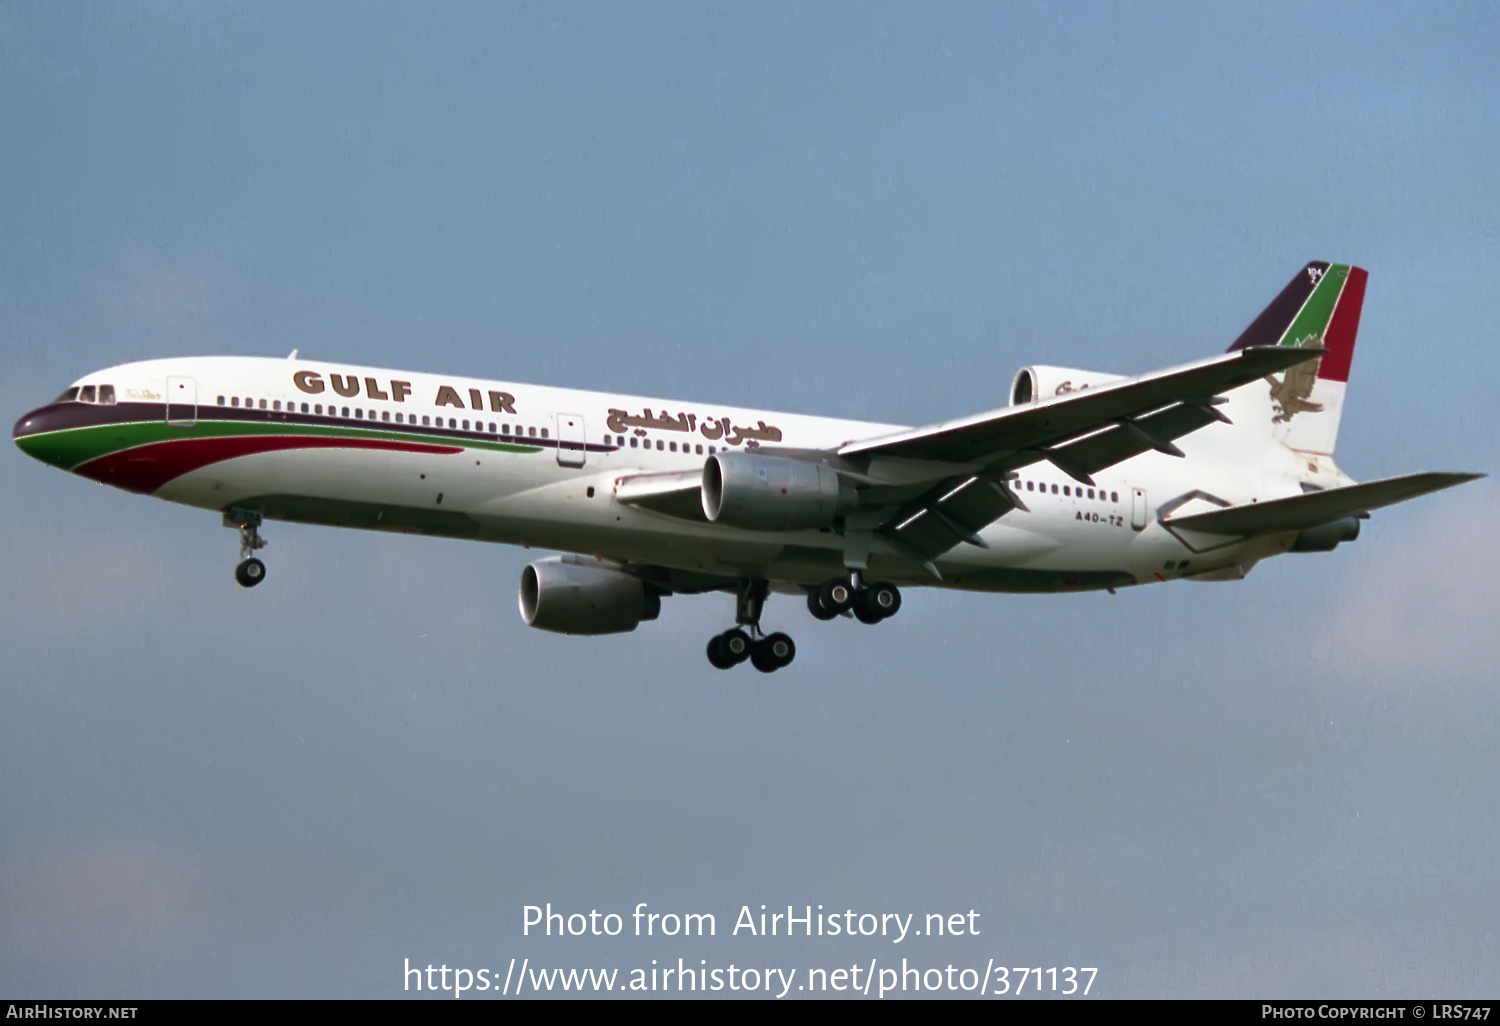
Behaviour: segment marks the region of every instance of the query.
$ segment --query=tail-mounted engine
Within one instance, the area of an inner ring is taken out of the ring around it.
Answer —
[[[1122,376],[1092,371],[1043,365],[1034,365],[1020,369],[1015,376],[1010,393],[1010,405],[1016,406],[1126,379]]]

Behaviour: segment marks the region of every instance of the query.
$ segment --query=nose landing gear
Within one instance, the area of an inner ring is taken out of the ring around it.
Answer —
[[[777,631],[768,635],[761,632],[760,620],[769,587],[766,581],[747,579],[741,582],[737,598],[736,620],[739,625],[710,639],[707,648],[708,661],[716,668],[727,670],[747,660],[762,673],[771,673],[790,664],[795,659],[796,645],[788,635]]]
[[[262,519],[259,514],[236,510],[230,510],[223,515],[224,526],[237,528],[240,536],[240,561],[234,572],[235,580],[242,586],[248,588],[258,585],[265,578],[266,568],[262,560],[252,554],[268,544],[260,535],[258,529]]]

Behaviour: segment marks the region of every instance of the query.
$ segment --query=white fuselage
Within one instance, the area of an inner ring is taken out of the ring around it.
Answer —
[[[755,574],[786,584],[816,583],[842,567],[841,538],[830,529],[778,533],[746,530],[673,516],[616,500],[616,483],[639,474],[700,470],[712,449],[832,449],[846,442],[893,434],[903,426],[291,359],[200,357],[127,364],[88,375],[78,385],[111,383],[122,402],[166,395],[170,380],[180,396],[193,389],[200,423],[235,408],[304,410],[378,431],[438,418],[455,431],[443,453],[370,448],[293,448],[224,458],[174,477],[152,493],[170,501],[220,511],[248,505],[264,510],[267,517],[457,536],[559,550],[719,577]],[[1329,460],[1302,456],[1255,432],[1217,423],[1178,440],[1185,459],[1149,452],[1100,473],[1088,488],[1043,461],[1021,469],[1011,487],[1025,505],[981,530],[988,549],[963,543],[935,559],[941,581],[912,561],[875,549],[878,576],[907,582],[987,590],[1057,590],[1017,581],[1002,571],[1125,572],[1140,583],[1201,574],[1234,577],[1256,559],[1285,549],[1285,538],[1191,547],[1159,522],[1156,511],[1173,502],[1181,509],[1214,508],[1194,492],[1234,505],[1298,494],[1302,483],[1346,481]],[[1263,417],[1265,387],[1257,383],[1238,389],[1223,408],[1232,420]],[[877,462],[870,472],[899,476],[904,468]]]

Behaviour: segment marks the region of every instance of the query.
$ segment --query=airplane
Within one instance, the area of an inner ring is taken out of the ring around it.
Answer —
[[[848,617],[873,625],[899,612],[903,586],[1022,593],[1118,589],[1162,581],[1238,581],[1261,559],[1286,553],[1326,552],[1356,539],[1370,511],[1484,476],[1428,472],[1358,484],[1336,466],[1334,450],[1368,274],[1360,267],[1314,260],[1305,266],[1222,355],[1133,377],[1036,363],[1016,372],[1005,407],[941,423],[912,427],[304,360],[255,357],[192,357],[129,363],[86,375],[15,424],[14,440],[32,458],[104,484],[219,513],[240,537],[237,583],[252,588],[265,578],[263,521],[285,521],[478,540],[554,550],[521,573],[518,609],[529,627],[576,636],[626,632],[658,617],[664,596],[727,593],[735,596],[734,626],[710,638],[707,659],[720,670],[748,661],[767,674],[792,663],[797,646],[786,632],[762,630],[763,611],[770,593],[800,595],[817,621]]]

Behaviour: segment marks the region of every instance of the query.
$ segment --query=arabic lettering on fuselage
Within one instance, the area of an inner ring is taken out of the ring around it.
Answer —
[[[612,408],[607,413],[606,425],[614,432],[621,433],[633,427],[643,434],[649,429],[685,432],[699,431],[708,440],[722,440],[728,445],[734,446],[746,443],[781,442],[784,435],[778,427],[768,425],[762,419],[753,427],[734,426],[727,417],[705,419],[700,428],[697,416],[691,413],[680,413],[674,417],[665,411],[654,415],[650,408],[645,408],[641,415],[633,415],[624,410]]]

